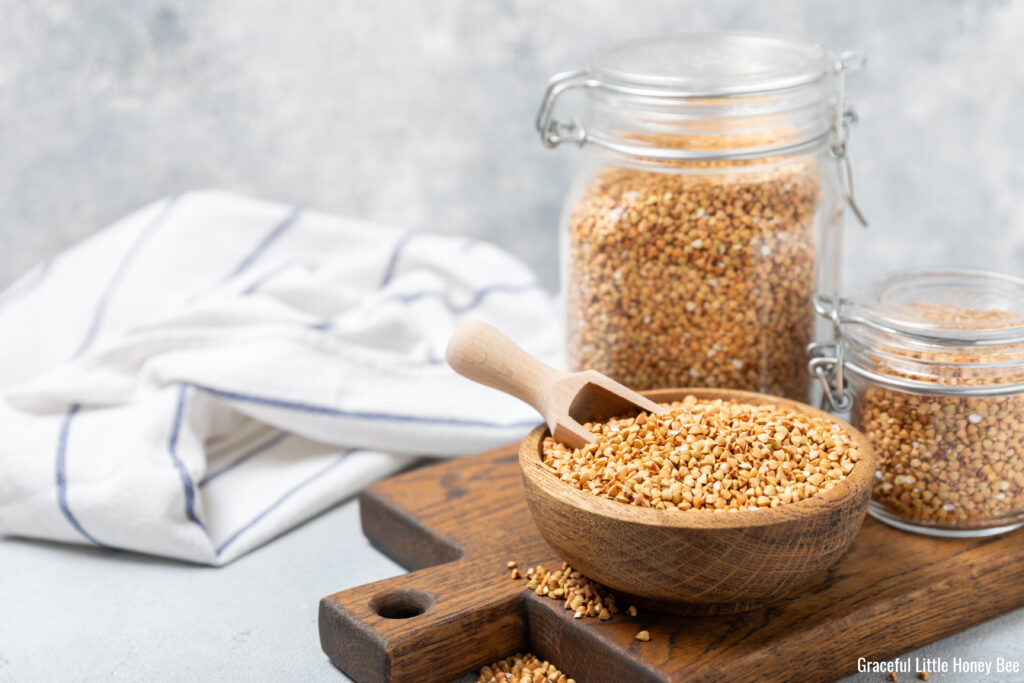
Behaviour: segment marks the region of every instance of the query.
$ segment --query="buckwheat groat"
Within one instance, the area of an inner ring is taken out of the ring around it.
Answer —
[[[628,504],[670,510],[704,509],[718,512],[775,507],[804,499],[833,487],[852,470],[861,456],[850,434],[833,421],[771,405],[755,405],[719,400],[708,401],[689,396],[684,401],[668,404],[669,411],[656,417],[645,413],[586,426],[599,435],[595,443],[573,450],[549,437],[543,443],[543,464],[566,482],[580,490]]]
[[[510,657],[498,661],[488,666],[483,667],[478,678],[478,683],[575,683],[574,679],[569,678],[552,664],[546,661],[542,661],[533,654],[518,653]]]
[[[993,397],[923,396],[874,386],[864,392],[852,418],[872,441],[879,455],[879,468],[873,498],[896,515],[918,521],[944,524],[975,523],[1005,518],[1024,511],[1024,396]]]
[[[815,319],[810,302],[815,289],[815,218],[821,189],[815,160],[804,158],[757,165],[746,162],[702,162],[658,166],[650,170],[611,165],[597,174],[583,190],[569,219],[567,289],[568,347],[573,368],[594,368],[638,390],[662,387],[697,386],[745,389],[804,399],[807,391],[805,347],[814,339]],[[661,141],[666,146],[686,145],[686,139]],[[721,145],[738,144],[723,138]]]
[[[850,420],[866,433],[880,456],[873,498],[892,514],[912,521],[944,525],[978,526],[1004,521],[1024,512],[1024,395],[986,396],[928,394],[902,391],[864,382]],[[970,387],[1024,381],[1024,372],[1018,369],[993,378],[991,365],[1022,360],[1021,350],[995,348],[981,356],[952,347],[949,351],[925,351],[889,350],[903,360],[899,370],[889,370],[892,374],[924,384]],[[944,329],[956,329],[981,323],[988,329],[1000,329],[1003,320],[1015,318],[1004,311],[921,304],[912,306],[914,313]]]

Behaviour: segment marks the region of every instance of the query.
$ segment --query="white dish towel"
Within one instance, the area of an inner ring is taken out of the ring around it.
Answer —
[[[519,439],[539,418],[529,407],[457,376],[442,361],[447,338],[461,318],[489,321],[550,363],[559,350],[555,305],[525,266],[493,245],[460,238],[413,233],[219,192],[204,191],[168,198],[144,208],[29,272],[0,296],[0,529],[8,534],[119,548],[216,565],[227,563],[420,456],[458,456]]]

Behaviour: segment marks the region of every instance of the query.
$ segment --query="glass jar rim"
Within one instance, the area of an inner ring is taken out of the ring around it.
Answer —
[[[844,100],[844,76],[864,65],[863,55],[847,52],[836,57],[811,40],[775,34],[724,31],[660,36],[617,44],[593,53],[586,68],[556,75],[550,81],[535,123],[545,145],[552,148],[566,142],[595,145],[624,155],[671,161],[755,159],[769,155],[813,152],[830,142],[836,158],[844,156],[849,133],[858,116]],[[571,90],[582,90],[588,108],[583,122],[559,120],[553,115],[559,96]]]
[[[662,35],[618,43],[593,52],[588,62],[588,73],[605,84],[637,89],[637,93],[650,97],[687,98],[720,98],[774,93],[812,84],[832,75],[836,60],[819,44],[811,40],[778,34],[746,31],[715,31]]]
[[[855,374],[876,382],[924,393],[946,393],[986,395],[1024,393],[1024,280],[1002,274],[965,270],[917,270],[897,273],[875,281],[841,304],[839,318],[844,365]]]
[[[859,330],[873,329],[896,338],[902,337],[928,344],[971,347],[1011,345],[1024,342],[1024,279],[992,272],[953,269],[941,270],[928,269],[901,271],[874,281],[857,292],[843,307],[843,324],[850,327],[850,334],[856,335]]]

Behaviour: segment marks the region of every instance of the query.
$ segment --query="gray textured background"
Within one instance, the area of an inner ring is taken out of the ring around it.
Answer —
[[[592,48],[603,43],[652,33],[732,27],[803,33],[836,48],[858,48],[869,55],[869,68],[854,78],[849,89],[863,116],[854,148],[859,195],[874,224],[867,234],[847,241],[850,283],[908,264],[984,266],[1024,276],[1024,223],[1015,217],[1024,199],[1024,132],[1015,113],[1024,107],[1024,3],[951,1],[761,2],[636,1],[632,2],[475,2],[464,0],[354,2],[247,0],[137,0],[0,0],[0,286],[48,255],[160,195],[197,187],[220,187],[416,228],[487,236],[524,257],[554,286],[557,215],[578,154],[574,149],[544,150],[531,127],[546,78],[581,63]]]

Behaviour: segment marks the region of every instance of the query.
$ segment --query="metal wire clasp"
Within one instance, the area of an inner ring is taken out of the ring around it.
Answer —
[[[842,316],[841,311],[844,300],[837,297],[831,300],[822,296],[815,296],[814,303],[817,313],[830,319],[833,325],[834,340],[830,342],[816,342],[809,345],[806,351],[810,357],[808,364],[808,372],[818,380],[822,387],[824,397],[830,409],[835,412],[848,412],[852,406],[852,396],[846,386],[844,371],[845,358],[842,334]]]
[[[581,146],[587,141],[587,133],[575,118],[568,122],[557,121],[554,117],[554,111],[557,99],[564,91],[579,87],[592,87],[595,83],[587,78],[585,70],[577,70],[557,74],[549,81],[535,124],[544,145],[553,148],[564,142],[573,142]]]
[[[847,51],[840,54],[834,65],[837,82],[837,99],[836,103],[832,152],[835,158],[840,161],[840,180],[846,202],[861,224],[867,228],[868,223],[855,198],[852,165],[849,153],[849,149],[853,128],[859,119],[856,109],[845,101],[845,76],[862,68],[867,61],[862,53]]]

